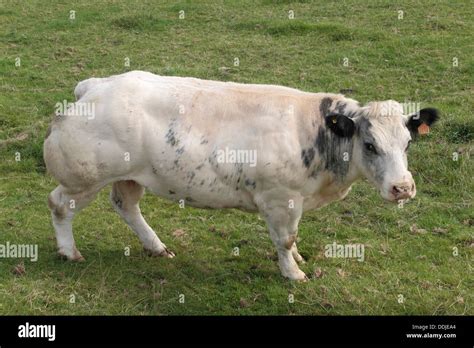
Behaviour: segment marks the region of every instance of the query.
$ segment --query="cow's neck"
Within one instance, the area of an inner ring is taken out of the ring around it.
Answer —
[[[343,138],[336,135],[324,127],[319,127],[311,148],[315,151],[315,161],[309,164],[312,166],[312,176],[316,175],[321,171],[326,171],[332,173],[336,182],[342,183],[351,183],[361,176],[353,160],[354,138]]]

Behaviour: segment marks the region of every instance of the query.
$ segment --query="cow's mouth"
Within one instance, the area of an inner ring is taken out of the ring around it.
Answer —
[[[383,199],[392,203],[403,204],[407,202],[411,199],[415,197],[416,193],[416,191],[410,192],[409,194],[402,196],[398,196],[393,194],[393,193],[383,189],[382,190],[381,188],[380,193]]]

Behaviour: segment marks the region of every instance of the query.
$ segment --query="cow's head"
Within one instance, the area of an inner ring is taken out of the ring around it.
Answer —
[[[333,113],[326,116],[326,125],[339,137],[352,138],[354,146],[352,160],[357,170],[378,188],[383,198],[395,202],[415,197],[416,187],[412,175],[408,169],[407,152],[411,142],[418,134],[426,131],[438,118],[437,110],[432,108],[426,108],[413,115],[407,116],[403,115],[403,108],[399,103],[392,101],[370,103],[349,116],[341,114]]]

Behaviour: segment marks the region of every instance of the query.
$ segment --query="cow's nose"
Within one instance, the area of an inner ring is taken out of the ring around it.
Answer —
[[[393,185],[392,188],[391,192],[396,199],[399,199],[410,198],[415,188],[415,184],[412,182],[407,182],[405,183],[401,183]]]

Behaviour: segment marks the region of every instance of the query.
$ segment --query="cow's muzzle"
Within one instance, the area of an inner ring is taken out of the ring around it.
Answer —
[[[415,197],[416,193],[416,186],[413,180],[408,181],[396,183],[391,184],[389,190],[387,199],[394,202],[397,202],[401,200],[411,199],[411,198]]]

